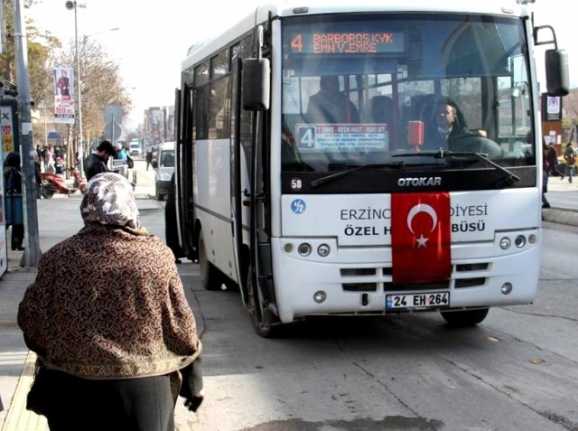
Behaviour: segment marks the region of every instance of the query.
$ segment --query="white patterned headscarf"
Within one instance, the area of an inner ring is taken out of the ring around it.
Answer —
[[[115,173],[102,173],[93,177],[89,182],[83,199],[81,205],[81,214],[85,224],[94,224],[109,225],[141,229],[139,213],[131,183],[124,177]]]

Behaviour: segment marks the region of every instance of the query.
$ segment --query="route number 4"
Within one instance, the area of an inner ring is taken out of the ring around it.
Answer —
[[[304,127],[299,130],[299,147],[306,148],[315,148],[315,127]]]
[[[293,52],[297,52],[299,53],[303,52],[303,38],[302,34],[296,34],[291,41],[291,48]]]

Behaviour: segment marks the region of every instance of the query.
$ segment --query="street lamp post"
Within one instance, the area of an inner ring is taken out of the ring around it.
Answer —
[[[20,149],[24,177],[23,198],[24,221],[27,241],[23,257],[23,267],[36,267],[39,263],[41,252],[40,253],[36,192],[35,169],[33,157],[34,150],[32,130],[30,85],[28,73],[26,28],[23,24],[23,9],[20,0],[13,0],[15,53],[18,87],[18,96],[20,119],[20,128],[21,144]]]
[[[82,176],[84,171],[83,167],[84,151],[82,143],[83,134],[82,113],[81,84],[79,47],[78,38],[78,14],[77,9],[84,6],[79,4],[76,0],[72,1],[66,1],[65,5],[68,10],[74,10],[75,41],[75,55],[76,77],[76,86],[77,112],[76,123],[77,147],[80,166],[80,172]]]

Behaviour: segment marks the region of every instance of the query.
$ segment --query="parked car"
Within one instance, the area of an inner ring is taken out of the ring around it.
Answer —
[[[175,142],[166,142],[159,146],[158,160],[156,168],[155,180],[156,192],[156,200],[163,200],[168,193],[172,177],[175,167]]]
[[[140,158],[142,155],[142,146],[140,141],[138,140],[134,140],[130,142],[129,147],[129,152],[130,156],[137,158]]]

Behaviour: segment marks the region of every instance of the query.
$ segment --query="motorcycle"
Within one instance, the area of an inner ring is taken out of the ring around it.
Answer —
[[[80,174],[77,168],[71,169],[71,173],[74,178],[74,183],[72,187],[69,187],[66,183],[64,177],[51,172],[40,173],[41,179],[40,193],[42,198],[48,199],[52,198],[55,193],[59,193],[69,195],[79,190],[83,192],[86,185],[85,181]]]

